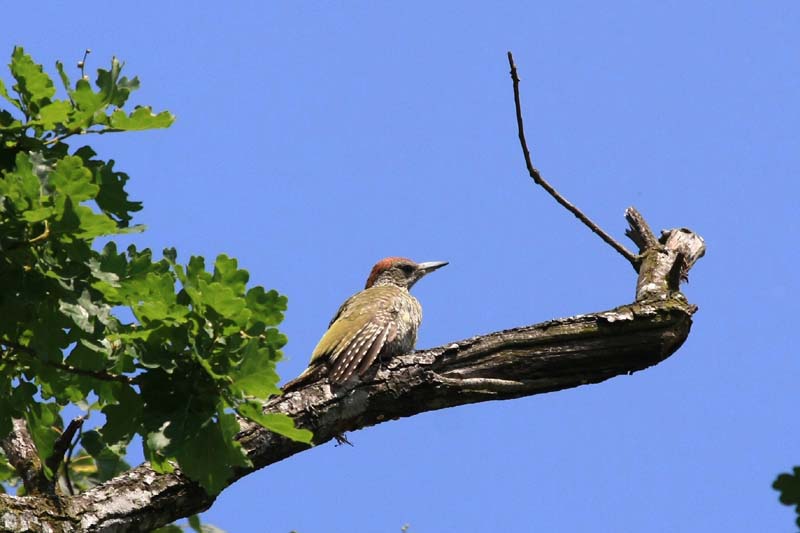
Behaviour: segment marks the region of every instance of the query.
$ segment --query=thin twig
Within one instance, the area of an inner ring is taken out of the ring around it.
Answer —
[[[113,128],[107,127],[107,128],[100,130],[83,129],[66,133],[59,136],[54,137],[43,142],[44,145],[50,145],[55,144],[64,140],[69,137],[76,135],[94,134],[101,135],[109,133],[116,133],[126,131],[126,130],[119,128]]]
[[[70,447],[75,435],[88,417],[88,415],[84,415],[73,418],[63,433],[59,436],[54,445],[52,454],[46,461],[46,465],[54,473],[53,482],[58,478],[55,474],[64,458],[65,454]]]
[[[64,477],[65,483],[67,490],[71,496],[75,495],[74,489],[70,478],[69,473],[70,462],[71,456],[66,458],[65,457],[64,468]]]
[[[533,165],[525,137],[520,98],[519,85],[520,81],[511,51],[507,54],[510,68],[510,72],[513,83],[514,96],[519,139],[529,174],[536,184],[541,186],[560,204],[568,210],[602,239],[636,267],[638,263],[638,257],[619,243],[555,190],[547,181],[543,179],[539,172]]]
[[[10,251],[15,250],[21,248],[25,246],[30,246],[39,242],[45,240],[50,236],[50,232],[48,220],[44,220],[44,228],[43,233],[39,235],[28,240],[18,241],[8,244],[5,248],[6,251]]]
[[[54,137],[43,142],[44,145],[50,145],[58,143],[71,136],[76,134],[78,132],[71,132],[60,135],[58,135]]]
[[[86,59],[87,59],[89,53],[91,53],[91,49],[87,48],[84,53],[82,60],[79,61],[78,66],[81,72],[81,76],[82,80],[87,78],[85,74]]]
[[[70,475],[71,460],[75,449],[82,436],[83,425],[78,428],[78,435],[72,442],[68,450],[64,459],[64,473],[65,483],[71,496],[75,494]],[[88,419],[88,413],[86,416]]]
[[[44,228],[43,233],[29,240],[27,244],[34,244],[38,242],[46,239],[50,236],[50,232],[48,220],[44,220]]]
[[[39,359],[42,363],[54,368],[70,373],[93,378],[104,381],[109,381],[118,382],[126,384],[135,384],[136,380],[127,376],[119,374],[112,374],[102,371],[95,371],[78,368],[68,364],[52,361],[41,361],[36,353],[29,347],[4,339],[0,339],[0,344],[12,349],[17,353],[26,355],[33,358]]]
[[[75,440],[68,450],[63,462],[63,469],[64,479],[67,490],[69,494],[74,496],[75,493],[73,485],[71,481],[70,474],[71,461],[74,450],[75,445],[78,439]]]

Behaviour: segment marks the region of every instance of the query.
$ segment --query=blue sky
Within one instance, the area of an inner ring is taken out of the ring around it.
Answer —
[[[413,288],[426,310],[418,346],[427,347],[490,331],[614,307],[632,300],[636,276],[627,263],[528,180],[517,141],[505,52],[512,49],[520,70],[528,134],[535,162],[545,177],[607,230],[623,240],[623,209],[634,204],[656,229],[687,226],[704,236],[709,248],[683,291],[699,308],[690,338],[672,358],[644,372],[569,391],[429,413],[351,434],[352,448],[324,445],[249,476],[224,492],[205,519],[231,532],[306,533],[397,531],[406,523],[410,533],[506,531],[623,532],[791,531],[794,517],[769,486],[778,473],[800,463],[800,431],[796,410],[800,360],[790,328],[798,312],[798,169],[800,165],[800,5],[796,2],[348,2],[243,2],[194,5],[144,1],[121,8],[105,2],[51,2],[37,12],[20,1],[3,6],[2,54],[19,43],[50,69],[57,58],[72,66],[88,46],[92,71],[116,54],[143,83],[135,102],[173,111],[178,120],[170,130],[85,139],[131,175],[130,191],[146,207],[137,220],[150,228],[130,241],[159,250],[173,244],[185,260],[192,254],[236,256],[255,282],[289,296],[287,360],[278,368],[286,380],[298,374],[341,301],[362,287],[372,263],[387,254],[452,263]]]

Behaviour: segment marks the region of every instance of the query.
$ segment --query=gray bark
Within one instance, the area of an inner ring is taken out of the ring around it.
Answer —
[[[34,494],[46,491],[48,486],[48,482],[43,470],[41,462],[35,445],[28,430],[26,421],[21,419],[14,419],[12,423],[12,431],[8,436],[0,441],[0,447],[8,459],[9,464],[19,473],[27,493]]]

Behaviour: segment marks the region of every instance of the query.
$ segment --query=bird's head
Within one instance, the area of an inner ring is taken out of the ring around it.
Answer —
[[[404,288],[409,289],[420,279],[427,274],[448,264],[448,262],[441,261],[418,263],[406,258],[398,257],[388,257],[376,263],[373,268],[367,280],[365,288],[383,285],[393,285]]]

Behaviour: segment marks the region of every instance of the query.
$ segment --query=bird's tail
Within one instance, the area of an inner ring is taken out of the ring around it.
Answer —
[[[293,391],[303,387],[304,386],[319,380],[324,376],[326,368],[325,364],[316,364],[308,367],[296,378],[286,383],[282,388],[284,393]]]

